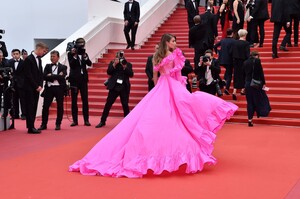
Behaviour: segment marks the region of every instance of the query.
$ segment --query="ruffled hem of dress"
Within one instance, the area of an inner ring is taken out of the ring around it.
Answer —
[[[157,157],[153,156],[145,157],[138,157],[128,162],[124,165],[118,164],[114,165],[110,162],[103,163],[112,166],[103,171],[92,168],[89,168],[89,164],[83,160],[78,161],[68,168],[70,172],[79,172],[84,175],[98,175],[112,177],[121,177],[136,178],[140,178],[147,174],[148,170],[152,170],[154,175],[160,175],[164,171],[170,172],[170,173],[178,170],[181,165],[187,164],[185,173],[195,173],[199,171],[202,171],[205,164],[209,164],[216,165],[216,159],[211,155],[207,155],[201,153],[197,155],[189,154],[179,154],[171,156]]]
[[[219,106],[218,105],[209,117],[208,115],[208,117],[204,125],[205,125],[203,128],[207,129],[212,132],[215,133],[222,128],[222,127],[227,119],[228,121],[234,114],[238,108],[239,107],[230,102],[223,101]]]

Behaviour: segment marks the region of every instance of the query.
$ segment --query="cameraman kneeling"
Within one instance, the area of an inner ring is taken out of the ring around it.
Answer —
[[[100,122],[96,127],[97,128],[101,128],[99,127],[105,126],[107,117],[112,106],[118,96],[120,96],[121,101],[124,113],[124,117],[128,115],[129,111],[129,107],[128,105],[129,101],[130,85],[129,77],[133,77],[132,64],[126,61],[123,50],[116,53],[116,57],[113,62],[112,60],[110,63],[107,70],[107,74],[111,76],[110,77],[107,83],[107,88],[109,91],[107,99],[102,115]]]
[[[199,82],[199,87],[201,91],[209,93],[213,95],[217,94],[218,96],[222,96],[222,92],[220,88],[221,79],[219,75],[221,71],[219,64],[219,62],[217,59],[213,58],[213,51],[209,49],[205,51],[205,55],[204,56],[200,58],[200,61],[198,65],[195,69],[195,73],[197,74]]]

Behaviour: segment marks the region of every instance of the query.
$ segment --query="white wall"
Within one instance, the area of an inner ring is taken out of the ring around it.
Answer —
[[[14,48],[25,49],[29,52],[34,49],[34,39],[65,39],[88,21],[88,0],[53,0],[49,1],[45,0],[26,0],[28,1],[20,0],[8,1],[1,0],[1,10],[0,29],[5,29],[6,32],[3,36],[2,41],[5,41],[9,52]]]

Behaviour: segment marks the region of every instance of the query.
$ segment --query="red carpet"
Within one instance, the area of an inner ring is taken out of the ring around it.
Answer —
[[[218,133],[214,154],[218,161],[216,166],[207,165],[203,172],[188,175],[184,173],[184,166],[177,172],[171,174],[165,173],[160,176],[154,176],[150,173],[142,179],[114,178],[95,176],[82,176],[81,174],[68,172],[68,166],[85,155],[93,146],[119,122],[121,118],[108,118],[107,126],[98,130],[94,127],[99,121],[99,117],[91,117],[92,127],[84,127],[81,120],[78,127],[69,127],[70,122],[64,118],[61,131],[54,131],[54,119],[49,120],[48,130],[44,130],[41,135],[32,135],[26,133],[24,121],[16,120],[16,130],[0,131],[0,183],[0,198],[11,199],[75,199],[80,198],[97,199],[101,198],[110,199],[116,198],[133,199],[180,199],[184,198],[193,199],[205,198],[210,199],[230,198],[249,199],[257,198],[268,199],[300,198],[299,187],[300,169],[300,149],[299,145],[300,135],[300,128],[260,125],[250,128],[243,124],[227,123]],[[36,125],[41,124],[39,118]]]

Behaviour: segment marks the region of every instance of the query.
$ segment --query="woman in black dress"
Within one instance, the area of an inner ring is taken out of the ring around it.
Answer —
[[[239,37],[236,37],[239,30],[244,28],[244,5],[242,1],[240,0],[234,0],[233,5],[233,18],[232,29],[234,33],[235,36],[233,36],[237,39]]]
[[[244,62],[243,68],[245,75],[245,87],[247,104],[248,122],[248,126],[251,127],[253,126],[252,118],[253,119],[254,112],[256,112],[257,117],[264,117],[268,116],[271,109],[268,97],[267,96],[265,90],[267,90],[267,87],[265,87],[265,83],[266,84],[263,70],[260,59],[259,58],[259,53],[255,51],[254,50],[251,54],[250,58]],[[252,78],[261,81],[261,87],[255,88],[256,87],[251,87],[250,85]]]

